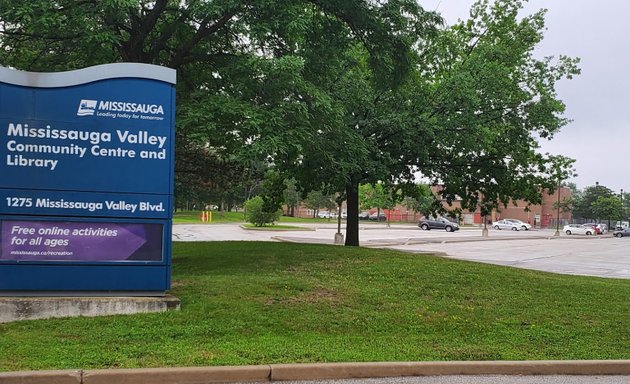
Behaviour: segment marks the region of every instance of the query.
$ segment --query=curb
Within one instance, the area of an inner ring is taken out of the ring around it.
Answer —
[[[137,369],[87,370],[83,372],[82,384],[135,384],[140,383],[163,384],[193,384],[228,382],[266,382],[270,381],[271,373],[271,368],[267,365],[259,366],[234,366],[212,367],[172,368]]]
[[[492,361],[470,362],[404,362],[382,363],[348,363],[272,365],[271,380],[312,380],[386,377],[421,376],[485,375],[630,375],[630,360],[610,360],[608,361]]]
[[[308,238],[295,237],[277,236],[271,236],[270,239],[280,242],[290,243],[309,244],[316,244],[335,245],[333,240],[324,239]]]
[[[389,247],[401,245],[434,244],[444,244],[457,243],[476,242],[499,241],[522,240],[552,240],[556,238],[545,236],[533,236],[524,238],[520,237],[470,237],[450,239],[441,237],[437,238],[409,238],[404,241],[370,240],[365,241],[360,244],[361,247],[370,248]],[[309,238],[290,236],[272,236],[271,239],[281,242],[293,243],[324,244],[335,245],[334,241],[326,239]]]
[[[49,370],[45,371],[31,371],[9,372],[0,372],[0,384],[71,384],[80,384],[82,380],[82,371],[78,370]]]
[[[445,362],[384,362],[360,363],[285,364],[262,365],[252,366],[232,366],[177,368],[125,369],[80,370],[0,372],[0,384],[107,384],[111,383],[126,384],[145,382],[156,384],[190,384],[242,382],[254,382],[372,378],[415,376],[493,375],[630,375],[630,360],[568,360],[566,361],[467,361]]]
[[[283,228],[264,227],[248,227],[244,224],[242,224],[238,226],[240,228],[247,231],[279,232],[296,231],[316,231],[316,228],[302,227],[297,226],[290,228],[283,227]]]
[[[401,245],[434,244],[450,244],[457,243],[480,242],[509,241],[546,240],[582,239],[587,240],[597,240],[610,237],[601,237],[575,236],[571,237],[565,236],[553,236],[539,235],[541,236],[519,237],[479,237],[447,238],[440,237],[432,238],[408,238],[405,242],[398,241],[376,240],[366,240],[360,244],[361,247],[370,248],[389,247]],[[317,244],[324,244],[335,245],[333,240],[323,239],[298,237],[278,236],[272,236],[271,239],[279,242]]]
[[[480,237],[460,238],[444,239],[446,238],[424,239],[411,239],[407,244],[420,244],[424,243],[431,244],[443,244],[453,243],[476,242],[500,241],[523,240],[548,240],[553,239],[553,237],[543,236],[519,237],[506,236],[504,237],[492,237]]]

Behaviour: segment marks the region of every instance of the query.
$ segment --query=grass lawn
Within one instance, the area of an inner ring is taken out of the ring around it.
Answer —
[[[61,369],[264,364],[298,362],[465,360],[582,359],[630,359],[630,280],[620,280],[559,275],[385,250],[280,243],[216,242],[216,243],[174,243],[173,294],[182,299],[182,310],[177,312],[93,318],[51,319],[0,324],[0,370]]]
[[[212,211],[212,220],[208,224],[235,223],[245,222],[244,216],[243,212],[224,212],[223,217],[219,211]],[[200,220],[200,211],[179,211],[174,213],[173,223],[178,224],[206,224]],[[310,223],[329,223],[333,224],[337,223],[336,219],[308,218],[300,218],[284,216],[280,216],[279,223],[305,222]]]

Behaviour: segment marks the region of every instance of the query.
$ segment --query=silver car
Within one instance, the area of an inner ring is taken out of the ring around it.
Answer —
[[[621,238],[621,237],[630,236],[630,227],[627,227],[622,229],[614,231],[613,235],[616,237]]]
[[[516,219],[511,219],[507,218],[509,219],[504,219],[504,220],[512,222],[518,224],[522,230],[528,230],[532,228],[531,224],[523,222],[523,221]]]
[[[571,224],[563,226],[563,231],[568,235],[576,234],[593,235],[595,234],[595,230],[593,227],[584,225],[576,224]]]
[[[517,231],[521,229],[521,225],[511,221],[507,220],[500,220],[492,223],[492,227],[495,229],[500,230],[506,229],[508,230]]]

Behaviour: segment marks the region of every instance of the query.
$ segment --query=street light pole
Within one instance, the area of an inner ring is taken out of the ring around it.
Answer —
[[[556,230],[554,236],[560,236],[559,227],[560,206],[560,180],[558,180],[558,184],[557,193],[558,197],[557,198],[557,211]]]
[[[620,227],[621,225],[621,224],[624,220],[625,212],[623,204],[623,187],[621,190],[620,198],[621,202],[622,216],[620,222]]]

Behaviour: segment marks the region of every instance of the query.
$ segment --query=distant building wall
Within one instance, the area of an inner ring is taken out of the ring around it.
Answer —
[[[538,227],[547,227],[554,223],[558,214],[557,209],[554,207],[558,200],[558,193],[560,193],[560,201],[572,196],[571,190],[562,186],[560,189],[549,195],[545,190],[543,193],[542,203],[537,205],[529,204],[522,200],[510,201],[506,207],[501,207],[490,214],[486,219],[493,221],[508,218],[516,219],[529,223]],[[391,222],[417,222],[422,216],[422,215],[401,205],[397,205],[394,209],[388,210],[381,210],[388,218]],[[480,225],[484,223],[479,208],[474,211],[464,210],[462,212],[460,223],[467,225]],[[295,209],[295,217],[312,218],[316,213],[312,210],[301,205]],[[450,206],[443,200],[443,206],[448,210],[453,210],[461,207],[460,200],[455,200]],[[560,211],[559,217],[561,222],[570,222],[572,218],[571,212],[564,212]],[[365,210],[371,214],[377,212],[376,208]],[[441,188],[432,186],[432,190],[435,194]],[[283,212],[288,215],[288,209],[285,205]],[[346,210],[345,202],[342,206],[342,210]],[[320,211],[327,211],[323,207]]]
[[[555,207],[558,200],[558,192],[560,195],[560,201],[572,196],[572,190],[562,187],[550,195],[547,191],[543,191],[542,204],[529,204],[523,200],[509,201],[506,207],[501,206],[499,209],[493,210],[487,219],[493,221],[508,218],[517,219],[529,223],[538,227],[549,227],[556,219],[559,213]],[[466,210],[463,211],[463,221],[469,221],[472,213],[472,223],[481,225],[483,222],[479,208],[473,212]],[[571,212],[564,212],[560,211],[559,217],[561,222],[566,221],[571,221],[572,217]],[[457,202],[450,206],[444,206],[448,209],[458,208],[461,205]]]

